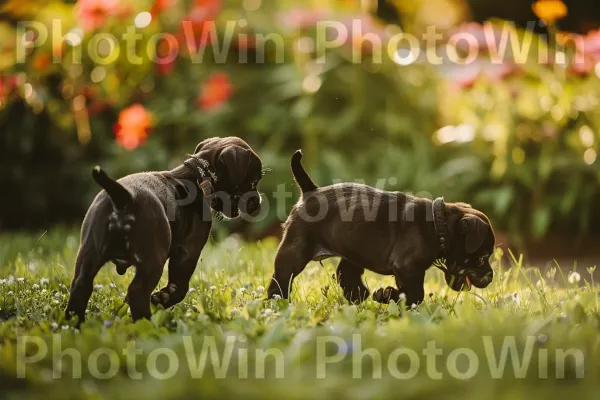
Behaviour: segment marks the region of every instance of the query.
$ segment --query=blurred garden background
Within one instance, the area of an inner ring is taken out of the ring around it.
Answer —
[[[249,142],[271,170],[258,188],[270,198],[281,182],[295,191],[288,166],[294,149],[303,148],[306,164],[317,183],[362,179],[369,185],[386,178],[386,188],[468,202],[490,215],[501,241],[525,251],[576,257],[593,250],[600,236],[600,163],[597,158],[600,125],[600,10],[592,0],[487,1],[479,0],[63,0],[3,0],[0,7],[0,231],[43,231],[59,226],[78,226],[98,187],[91,178],[91,168],[98,163],[115,177],[145,170],[162,170],[175,166],[205,137],[237,135]],[[467,32],[474,38],[478,56],[464,65],[449,63],[443,53],[441,66],[428,63],[400,46],[396,56],[378,58],[366,35],[384,43],[400,31],[419,37],[432,25],[442,36],[434,48],[420,40],[421,54],[443,48],[454,33]],[[156,48],[156,58],[132,64],[122,42],[118,52],[108,42],[96,43],[99,57],[91,57],[85,50],[99,33],[120,38],[131,29],[140,36],[135,49]],[[270,216],[253,225],[237,222],[221,224],[217,232],[239,231],[251,239],[280,233],[274,204]],[[348,28],[346,36],[339,36],[340,45],[321,55],[317,24],[321,21],[335,21]],[[522,43],[533,43],[524,61],[511,46],[499,63],[493,52],[502,41],[504,31]],[[228,45],[223,59],[207,55],[199,63],[189,51],[190,34],[194,46]],[[52,23],[60,20],[60,35]],[[48,30],[47,41],[39,31]]]

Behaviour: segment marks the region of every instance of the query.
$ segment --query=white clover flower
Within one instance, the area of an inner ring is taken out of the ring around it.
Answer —
[[[49,284],[49,279],[47,278],[41,278],[40,281],[40,285],[43,285],[41,286]]]
[[[520,294],[516,293],[515,292],[512,296],[513,302],[518,305],[521,305],[521,298]]]
[[[94,290],[99,290],[103,289],[103,285],[99,284],[95,284],[97,285],[94,285]]]
[[[268,308],[264,310],[263,313],[264,316],[267,317],[273,314],[273,310],[269,308]]]
[[[281,296],[277,294],[275,294],[274,296],[273,294],[273,299],[277,300],[281,299]]]
[[[399,298],[401,300],[406,300],[406,294],[404,293],[400,293]]]
[[[545,281],[541,280],[538,280],[536,284],[536,287],[540,290],[544,291],[546,290],[546,286]]]
[[[215,285],[212,285],[212,287],[211,285],[209,289],[212,291],[215,291],[217,288]]]
[[[46,289],[42,289],[40,293],[42,294],[46,294],[47,292],[47,290]]]
[[[7,294],[9,295],[7,296],[12,296],[13,295],[13,291],[9,291]]]
[[[6,279],[0,279],[0,285],[3,284],[5,284],[7,282]]]
[[[244,294],[242,293],[246,293],[246,291],[247,291],[245,287],[242,287],[239,289],[240,293]]]
[[[257,296],[257,292],[256,291],[252,291],[251,294],[252,297],[256,297]]]
[[[265,288],[262,286],[258,286],[256,289],[256,291],[260,294],[264,293]]]
[[[196,291],[196,289],[194,288],[189,288],[188,291],[188,293],[192,293]]]
[[[411,303],[411,309],[416,309],[417,308],[417,304],[413,303],[412,305]]]
[[[37,290],[41,287],[37,284],[33,284],[32,287],[32,289]]]
[[[56,330],[56,328],[57,330],[59,326],[58,325],[56,322],[52,322],[51,325],[52,329]]]
[[[568,279],[569,283],[574,284],[580,282],[581,278],[580,274],[574,271],[569,274]]]
[[[12,284],[13,283],[15,279],[14,280],[14,276],[10,275],[7,279],[7,283],[10,284]]]
[[[17,281],[18,283],[22,283],[24,282],[24,278],[23,277],[19,277],[18,279],[17,277]]]
[[[69,326],[68,325],[64,325],[60,328],[65,331],[68,330],[69,330]]]
[[[109,287],[113,289],[117,288],[116,283],[115,285],[112,281],[109,285]]]

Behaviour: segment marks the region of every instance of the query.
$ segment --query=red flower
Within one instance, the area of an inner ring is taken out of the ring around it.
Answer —
[[[223,105],[230,98],[233,91],[233,87],[227,74],[223,73],[215,73],[206,80],[202,86],[201,92],[197,101],[197,106],[205,110],[209,110],[217,108]]]
[[[141,104],[135,104],[121,111],[119,115],[118,121],[114,128],[117,143],[119,144],[128,150],[133,150],[145,142],[152,127],[152,116]]]
[[[117,15],[119,11],[119,0],[79,0],[76,9],[77,18],[81,27],[87,31],[92,31],[99,28],[105,23],[109,16]]]
[[[17,86],[15,77],[13,76],[4,76],[0,73],[0,101],[2,101],[11,94],[16,87]]]
[[[212,26],[207,23],[214,22],[222,7],[222,0],[196,0],[189,13],[181,22],[182,29],[178,36],[178,40],[181,44],[181,47],[185,49],[196,48],[197,45],[203,45],[202,41],[207,39],[211,40],[216,32],[211,33]],[[182,45],[187,42],[187,46]]]
[[[153,18],[158,16],[166,9],[173,7],[176,0],[155,0],[155,1],[151,8],[150,12]]]

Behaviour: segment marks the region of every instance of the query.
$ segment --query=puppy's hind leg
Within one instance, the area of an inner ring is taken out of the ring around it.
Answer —
[[[85,318],[85,312],[93,290],[93,280],[104,263],[100,256],[94,248],[91,240],[84,240],[77,255],[75,270],[75,274],[71,284],[70,294],[68,304],[65,313],[67,319],[73,316],[78,316],[78,324],[84,323]]]
[[[164,261],[153,260],[151,261],[143,262],[136,266],[136,273],[133,280],[128,288],[127,297],[133,321],[136,321],[142,318],[150,319],[151,315],[150,300],[151,293],[155,288],[160,280],[164,265]]]
[[[365,269],[343,258],[338,265],[336,273],[336,278],[338,282],[343,290],[344,296],[350,303],[358,304],[364,301],[369,295],[369,291],[362,281],[362,275]]]
[[[293,279],[301,273],[312,258],[313,251],[311,247],[304,238],[297,234],[292,234],[289,229],[284,235],[275,258],[274,274],[268,289],[268,297],[280,296],[282,298],[287,299],[291,293],[292,283]]]

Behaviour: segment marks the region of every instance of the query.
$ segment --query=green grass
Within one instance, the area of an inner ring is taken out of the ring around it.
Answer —
[[[591,269],[579,268],[580,281],[559,268],[543,272],[499,251],[494,256],[495,281],[486,289],[460,293],[449,291],[438,271],[431,268],[426,279],[426,301],[417,308],[407,312],[402,305],[381,305],[369,300],[358,306],[347,305],[332,278],[336,260],[310,264],[296,282],[291,302],[280,300],[264,301],[277,244],[273,239],[247,245],[233,238],[207,246],[191,283],[192,289],[183,302],[170,310],[155,310],[152,320],[132,323],[123,298],[133,270],[121,278],[109,264],[100,273],[89,305],[87,322],[78,330],[62,319],[79,238],[76,233],[58,230],[42,236],[13,235],[0,238],[0,398],[128,398],[161,399],[238,397],[268,399],[340,398],[359,399],[400,398],[477,398],[564,398],[569,395],[595,399],[600,388],[600,326],[599,287],[593,282]],[[187,363],[210,353],[201,349],[214,339],[219,357],[226,355],[226,342],[232,344],[230,366],[222,376],[215,376],[210,357],[201,378]],[[529,367],[521,371],[513,369],[510,356],[505,370],[493,375],[489,365],[513,339],[518,357],[529,359]],[[36,340],[45,342],[49,349],[42,359],[25,365],[25,378],[17,377],[24,365],[16,360],[37,354]],[[283,357],[278,370],[274,355],[261,364],[256,349],[279,349]],[[393,283],[390,278],[367,273],[366,278],[370,290]],[[80,370],[70,356],[59,357],[59,349],[75,348],[83,361]],[[381,378],[370,357],[357,357],[368,348],[381,359]],[[128,365],[125,352],[129,342],[141,353]],[[431,340],[441,355],[422,355]],[[112,371],[108,351],[114,350],[116,370]],[[337,355],[338,361],[324,364],[323,358]],[[169,379],[158,379],[160,373],[174,372]],[[432,373],[434,360],[441,379]],[[110,379],[101,379],[100,372],[115,376]],[[580,364],[575,349],[585,356]],[[137,380],[131,373],[131,369],[142,374]],[[563,362],[560,351],[570,351]],[[256,377],[264,369],[265,377]],[[152,351],[160,347],[161,354]]]

